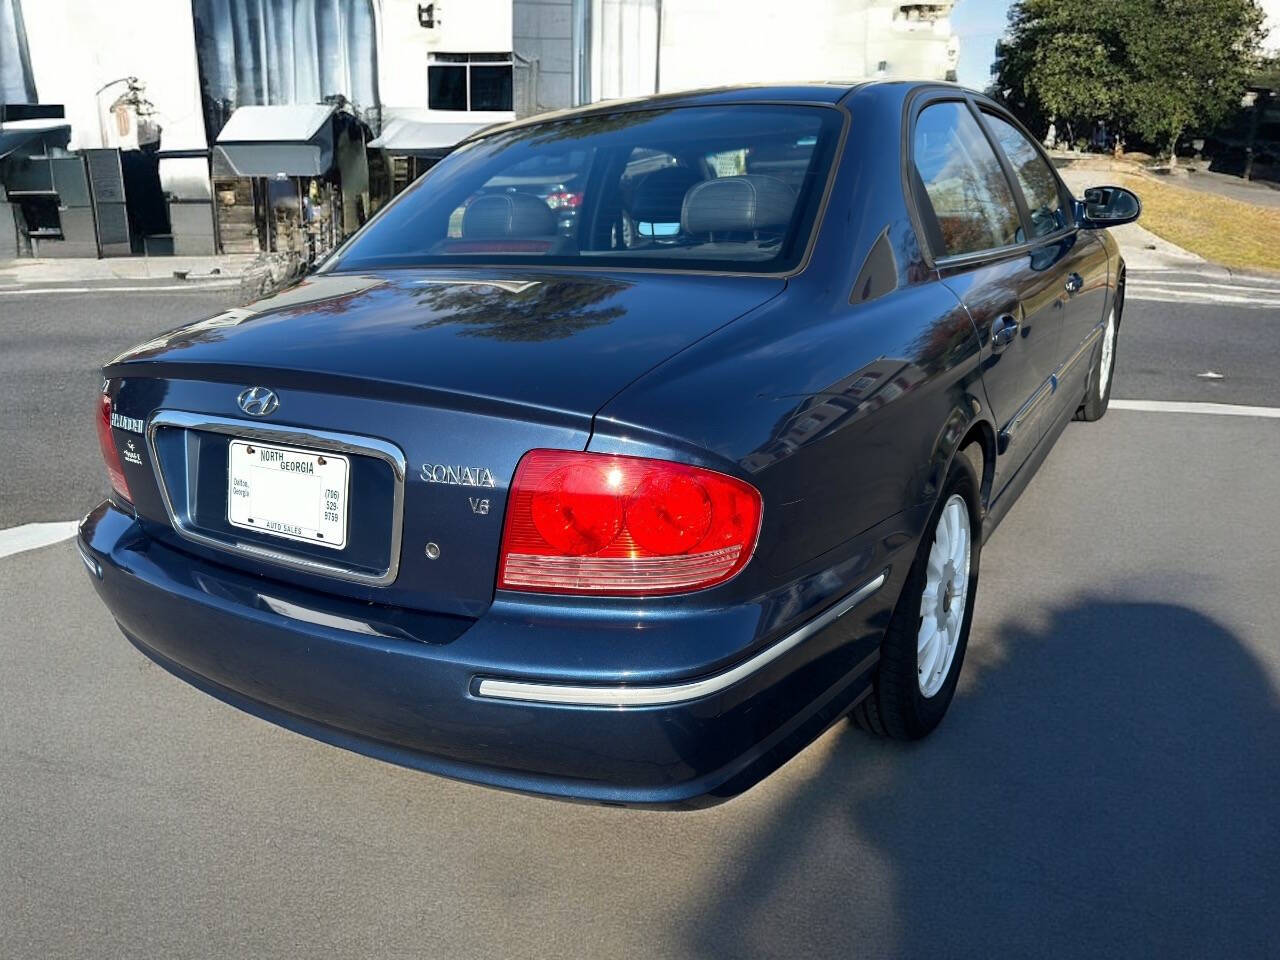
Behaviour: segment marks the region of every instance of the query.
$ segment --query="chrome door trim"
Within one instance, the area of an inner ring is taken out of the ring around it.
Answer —
[[[678,684],[643,686],[581,686],[484,678],[480,678],[476,692],[479,697],[551,704],[602,707],[645,707],[676,704],[715,694],[744,679],[771,663],[838,619],[881,588],[888,577],[886,570],[781,640],[740,664],[722,672],[705,678]]]
[[[1105,320],[1094,327],[1081,342],[1075,351],[1061,366],[1056,374],[1059,381],[1065,381],[1068,375],[1074,366],[1096,343],[1105,328]]]
[[[1054,375],[1050,375],[1023,405],[1005,427],[999,433],[999,452],[1004,453],[1016,438],[1021,427],[1034,420],[1034,415],[1039,407],[1051,397],[1056,390],[1058,381]]]
[[[388,586],[396,580],[400,560],[406,474],[406,462],[403,452],[392,443],[374,438],[286,425],[266,425],[259,421],[249,421],[178,411],[160,410],[148,419],[146,436],[148,451],[168,518],[178,535],[193,542],[312,574],[375,586]],[[366,456],[384,461],[391,467],[394,480],[388,569],[379,574],[373,574],[236,539],[225,539],[207,535],[191,528],[182,514],[174,509],[167,480],[155,446],[156,431],[163,427],[204,431],[286,445]]]

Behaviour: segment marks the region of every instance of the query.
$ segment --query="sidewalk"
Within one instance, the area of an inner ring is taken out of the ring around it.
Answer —
[[[251,254],[205,257],[176,257],[64,258],[0,260],[0,289],[10,288],[128,283],[230,286],[237,284],[246,268],[259,257]],[[1189,269],[1201,273],[1231,277],[1233,272],[1157,236],[1136,223],[1110,228],[1129,266],[1134,269]],[[1079,197],[1085,187],[1105,184],[1116,178],[1108,170],[1067,166],[1057,170],[1073,193]]]
[[[1184,173],[1172,176],[1151,170],[1148,174],[1168,181],[1172,184],[1205,193],[1225,197],[1260,206],[1280,208],[1280,184],[1260,180],[1246,181],[1236,176],[1209,171],[1206,165],[1190,161]]]
[[[255,255],[229,255],[206,257],[175,257],[63,258],[0,260],[0,288],[57,286],[79,284],[98,285],[133,282],[152,284],[163,281],[174,284],[209,285],[232,285],[238,282],[243,271],[255,259]]]

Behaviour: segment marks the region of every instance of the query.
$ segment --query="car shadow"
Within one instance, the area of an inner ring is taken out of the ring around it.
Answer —
[[[1280,817],[1280,709],[1263,667],[1227,629],[1183,605],[1086,599],[1043,617],[1043,630],[1011,625],[974,640],[951,715],[929,740],[916,744],[884,743],[847,725],[813,749],[826,753],[821,770],[769,815],[762,835],[748,834],[717,889],[691,911],[685,934],[692,954],[705,957],[800,956],[1275,956],[1280,949]]]

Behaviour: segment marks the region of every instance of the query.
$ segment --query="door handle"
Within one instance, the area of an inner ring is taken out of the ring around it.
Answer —
[[[998,317],[992,327],[992,341],[993,351],[997,353],[1002,352],[1016,338],[1019,328],[1019,321],[1012,314],[1005,314]]]
[[[1064,286],[1065,290],[1069,295],[1073,295],[1081,290],[1083,286],[1083,278],[1077,273],[1072,272],[1066,279]]]

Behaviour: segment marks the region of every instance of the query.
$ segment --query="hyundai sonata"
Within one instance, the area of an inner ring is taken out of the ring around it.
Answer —
[[[98,418],[112,494],[82,522],[78,544],[98,592],[128,639],[161,666],[213,696],[290,729],[388,761],[490,785],[602,802],[700,805],[728,797],[759,781],[843,715],[892,738],[919,738],[937,726],[954,695],[973,616],[982,544],[1073,417],[1094,421],[1107,410],[1126,271],[1105,226],[1137,217],[1137,198],[1108,186],[1074,200],[1033,138],[995,102],[951,85],[878,83],[729,89],[602,105],[488,129],[444,159],[299,284],[265,300],[178,329],[108,362]],[[574,175],[574,215],[567,227],[536,176],[547,169]]]

